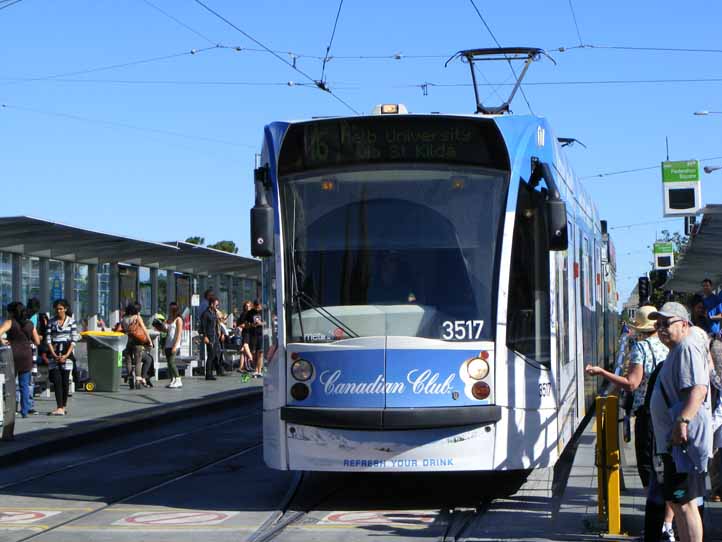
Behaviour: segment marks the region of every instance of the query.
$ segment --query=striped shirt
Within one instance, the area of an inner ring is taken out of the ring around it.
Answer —
[[[50,320],[48,331],[46,335],[46,344],[67,343],[66,348],[71,344],[74,345],[77,339],[77,327],[76,323],[72,317],[66,315],[64,323],[62,323],[55,317]]]
[[[55,351],[58,354],[67,352],[71,345],[75,345],[77,338],[77,327],[76,323],[72,317],[66,315],[65,320],[62,325],[56,316],[50,320],[46,337],[46,341],[48,345],[52,344]],[[69,357],[62,366],[63,369],[69,371],[73,369],[73,361]],[[49,356],[48,361],[49,369],[54,369],[60,366],[55,359]]]

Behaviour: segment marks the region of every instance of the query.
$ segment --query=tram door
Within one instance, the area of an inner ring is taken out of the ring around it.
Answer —
[[[556,341],[558,376],[557,388],[558,392],[558,430],[560,443],[568,442],[576,426],[576,418],[577,414],[576,401],[577,382],[576,373],[576,298],[574,274],[574,248],[575,232],[573,224],[568,222],[569,248],[566,252],[556,253],[555,271],[556,303]]]

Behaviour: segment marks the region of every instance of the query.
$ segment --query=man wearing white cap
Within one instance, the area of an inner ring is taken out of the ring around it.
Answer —
[[[703,345],[690,334],[690,317],[685,307],[678,302],[668,302],[663,305],[661,310],[650,314],[649,318],[655,321],[660,338],[671,350],[660,372],[651,397],[651,412],[657,452],[663,458],[664,468],[663,492],[666,500],[671,501],[678,524],[680,537],[683,542],[703,542],[703,526],[695,500],[704,496],[707,464],[712,451],[711,432],[711,419],[706,397],[709,386],[709,374],[707,360]]]

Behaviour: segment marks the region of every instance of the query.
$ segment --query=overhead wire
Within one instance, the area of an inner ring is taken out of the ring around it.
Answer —
[[[77,83],[131,85],[165,85],[188,86],[244,86],[267,87],[282,86],[315,88],[315,84],[290,81],[283,82],[255,81],[224,81],[220,80],[216,81],[190,80],[157,80],[113,79],[87,79],[53,79],[48,81],[55,83],[68,83],[72,84]],[[26,81],[22,79],[3,79],[7,81]],[[337,88],[354,88],[356,87],[343,87]]]
[[[299,68],[293,63],[289,62],[257,39],[242,29],[200,0],[193,0],[199,5],[219,19],[258,45],[266,51],[316,85],[321,90],[328,93],[350,110],[356,114],[360,114],[358,111],[328,88],[322,81],[318,81]]]
[[[674,218],[666,218],[668,219],[663,219],[655,221],[645,222],[640,223],[628,224],[613,226],[608,229],[612,230],[617,229],[622,229],[641,226],[652,225],[678,220]]]
[[[196,55],[211,50],[227,48],[219,45],[216,45],[204,48],[187,50],[183,52],[125,62],[68,72],[61,73],[38,77],[3,79],[6,80],[19,81],[24,82],[43,81],[66,77],[95,73],[145,64],[173,59],[188,56]]]
[[[592,175],[579,177],[580,180],[596,179],[606,177],[651,170],[658,169],[662,166],[658,165],[640,168],[631,169],[608,172]],[[722,156],[717,156],[713,157],[709,157],[698,159],[698,161],[703,162],[715,160],[722,160]]]
[[[322,69],[320,81],[325,82],[325,68],[327,63],[329,59],[330,51],[332,46],[336,31],[340,15],[344,0],[340,0],[330,40],[328,46],[327,46],[325,55],[323,59]]]
[[[71,114],[53,111],[48,111],[10,104],[2,103],[0,109],[7,110],[12,110],[37,114],[47,116],[62,118],[79,122],[104,125],[157,134],[177,137],[186,139],[195,140],[238,147],[256,148],[255,146],[238,143],[217,138],[189,134],[162,129],[151,128],[138,126],[122,122],[85,117]]]
[[[498,47],[501,48],[500,42],[498,41],[493,32],[481,13],[474,0],[469,0],[481,21]],[[532,108],[522,86],[520,84],[519,89],[524,99],[531,114],[534,115],[533,109]],[[518,79],[517,75],[510,60],[507,58],[508,65],[514,76],[514,77]]]
[[[10,0],[10,1],[0,6],[0,10],[3,10],[21,2],[23,0]]]
[[[211,39],[205,35],[182,21],[173,15],[167,12],[158,6],[153,3],[149,0],[142,0],[145,4],[151,7],[163,15],[196,35],[200,37],[212,45],[217,45],[217,42]]]
[[[572,0],[568,0],[569,5],[573,20],[576,30],[579,41],[579,45],[583,47],[584,45],[581,35],[579,27],[574,8],[573,7]]]
[[[555,47],[547,50],[552,50],[560,52],[564,52],[568,50],[585,49],[600,49],[626,51],[641,52],[668,52],[691,53],[709,53],[722,54],[722,49],[683,48],[657,47],[625,46],[604,45],[592,44],[581,44],[577,46],[565,47]]]

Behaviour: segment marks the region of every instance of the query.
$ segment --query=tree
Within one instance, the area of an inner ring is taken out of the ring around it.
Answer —
[[[234,242],[229,240],[223,240],[216,243],[208,245],[208,248],[210,248],[235,254],[239,253],[238,252],[238,248]]]
[[[188,243],[196,245],[202,245],[206,242],[204,237],[197,236],[193,236],[186,239],[185,242]]]

